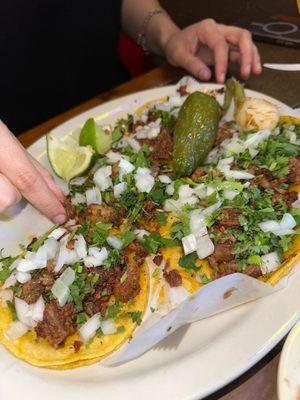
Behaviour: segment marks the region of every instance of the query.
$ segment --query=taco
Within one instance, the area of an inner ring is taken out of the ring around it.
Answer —
[[[299,204],[300,178],[300,120],[279,116],[275,106],[270,103],[242,97],[243,91],[239,86],[238,119],[227,121],[218,102],[218,91],[192,94],[188,85],[181,85],[175,95],[147,103],[134,114],[120,120],[111,128],[112,148],[104,155],[99,156],[98,161],[84,177],[72,179],[69,183],[70,192],[66,206],[70,220],[62,227],[55,226],[39,238],[34,238],[18,256],[2,258],[0,276],[2,306],[0,310],[0,341],[16,356],[36,366],[59,369],[73,368],[91,364],[110,354],[130,338],[146,311],[166,313],[189,295],[213,280],[237,272],[274,284],[291,271],[299,258],[300,241],[297,237],[300,219]]]

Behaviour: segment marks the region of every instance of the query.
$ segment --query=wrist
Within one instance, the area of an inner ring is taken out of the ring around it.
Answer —
[[[167,43],[171,37],[180,30],[176,24],[172,20],[166,12],[161,13],[155,16],[150,20],[145,34],[146,38],[147,47],[151,53],[153,53],[157,55],[164,56],[165,52],[165,48]]]

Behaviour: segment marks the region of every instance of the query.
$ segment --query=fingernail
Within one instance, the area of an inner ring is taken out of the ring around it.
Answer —
[[[246,65],[245,70],[245,75],[249,75],[250,73],[251,68],[251,64],[247,64],[249,65]]]
[[[219,77],[220,83],[223,83],[225,80],[225,73],[223,72],[221,73],[220,73]]]
[[[64,214],[60,214],[58,215],[53,218],[53,222],[56,224],[63,224],[66,220],[66,215]]]
[[[205,80],[210,78],[210,71],[206,68],[202,68],[199,73],[200,78]]]

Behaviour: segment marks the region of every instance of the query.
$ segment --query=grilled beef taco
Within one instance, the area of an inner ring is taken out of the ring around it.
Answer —
[[[73,368],[90,364],[110,354],[129,338],[140,321],[148,305],[149,273],[151,278],[150,305],[152,312],[165,312],[202,286],[225,275],[237,272],[274,284],[291,271],[299,257],[300,241],[296,240],[300,218],[299,206],[300,174],[300,121],[288,117],[279,119],[278,113],[272,104],[239,99],[238,108],[239,116],[233,121],[220,121],[222,110],[215,97],[218,92],[189,94],[189,86],[180,86],[177,95],[146,104],[133,116],[118,121],[112,131],[112,147],[85,176],[69,181],[70,194],[66,205],[69,215],[69,222],[61,227],[55,226],[39,238],[35,238],[17,257],[2,258],[0,276],[2,305],[0,309],[0,341],[16,356],[34,365],[60,369]]]

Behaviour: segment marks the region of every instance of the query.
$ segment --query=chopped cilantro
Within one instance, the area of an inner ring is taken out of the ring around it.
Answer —
[[[210,278],[205,274],[201,274],[200,273],[199,278],[202,284],[206,284],[210,282],[211,282],[212,279]]]
[[[39,248],[43,245],[45,241],[52,232],[59,227],[59,224],[57,224],[53,226],[47,231],[37,239],[37,238],[32,241],[28,246],[28,250],[35,252],[37,252]]]
[[[14,304],[10,301],[8,300],[6,303],[11,313],[13,321],[17,321],[18,319],[16,311]]]
[[[112,226],[111,224],[107,224],[99,222],[93,224],[89,221],[87,221],[80,227],[80,232],[88,242],[98,246],[98,247],[102,247],[104,245],[107,238],[109,234],[109,230]]]
[[[163,212],[157,212],[156,215],[156,219],[159,223],[160,225],[165,226],[167,223],[167,214]]]
[[[104,261],[104,268],[109,268],[114,265],[118,263],[121,259],[121,257],[119,251],[116,249],[112,249],[109,253],[107,260]]]
[[[176,246],[180,243],[175,239],[171,238],[164,238],[158,233],[152,233],[154,234],[147,235],[144,240],[143,244],[146,249],[151,253],[156,253],[159,247],[171,247]]]
[[[117,333],[121,333],[125,332],[125,327],[123,324],[121,327],[120,325],[117,329]]]
[[[198,258],[196,251],[187,255],[182,256],[179,260],[179,265],[183,268],[187,270],[189,270],[196,271],[202,268],[196,265],[196,261]]]

